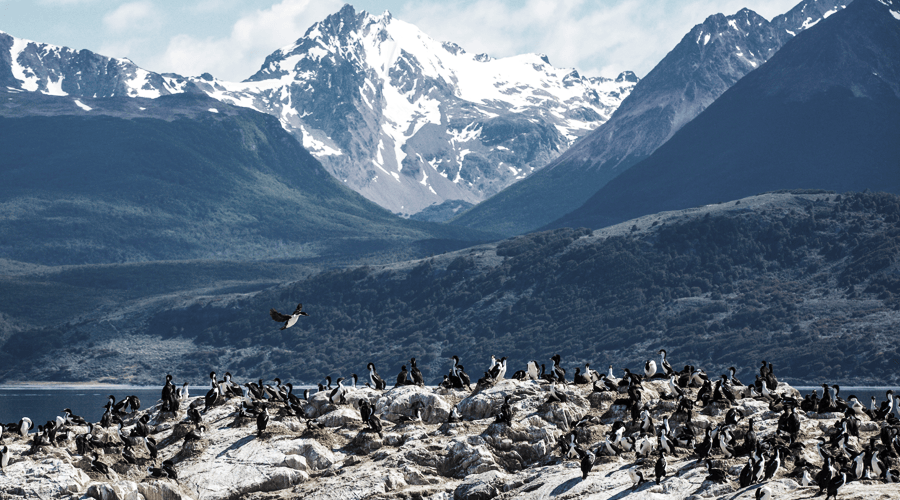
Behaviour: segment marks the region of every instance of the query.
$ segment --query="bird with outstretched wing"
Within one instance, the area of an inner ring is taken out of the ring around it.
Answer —
[[[280,313],[276,310],[274,308],[270,310],[270,315],[273,320],[284,324],[279,330],[284,330],[291,327],[296,323],[300,316],[308,316],[308,314],[302,310],[303,305],[298,303],[296,310],[291,315],[287,315]]]

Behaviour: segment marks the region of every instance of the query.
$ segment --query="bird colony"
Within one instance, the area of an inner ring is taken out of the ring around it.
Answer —
[[[764,361],[753,381],[740,382],[734,368],[718,376],[689,365],[676,372],[661,349],[660,365],[649,359],[640,370],[610,368],[599,373],[587,365],[566,369],[562,357],[554,354],[544,365],[534,361],[509,374],[506,358],[484,360],[484,375],[473,382],[457,356],[448,361],[449,372],[438,386],[426,386],[414,358],[386,381],[371,362],[363,373],[300,391],[281,380],[238,383],[230,374],[210,373],[208,393],[192,396],[168,374],[159,400],[145,409],[136,397],[110,398],[100,422],[87,422],[66,408],[57,419],[36,427],[28,417],[2,427],[0,498],[192,499],[371,498],[491,499],[512,498],[798,499],[802,498],[899,499],[900,410],[892,392],[866,406],[851,394],[844,400],[837,385],[804,396],[776,379],[773,366]]]

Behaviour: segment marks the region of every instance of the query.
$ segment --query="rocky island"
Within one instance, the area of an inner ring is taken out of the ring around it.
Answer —
[[[729,376],[703,378],[700,372],[641,378],[631,373],[618,383],[592,373],[581,385],[525,375],[524,380],[485,377],[467,389],[402,385],[381,391],[367,386],[347,388],[342,401],[332,402],[331,391],[321,390],[304,398],[290,397],[287,391],[262,402],[250,396],[250,384],[244,384],[245,397],[227,397],[231,391],[181,399],[174,412],[166,399],[135,411],[110,409],[102,424],[80,425],[66,415],[55,423],[4,429],[0,478],[0,498],[164,500],[185,499],[361,499],[365,498],[458,499],[524,498],[787,499],[810,498],[829,489],[806,481],[820,477],[827,455],[832,476],[844,479],[836,488],[839,499],[887,499],[900,497],[896,467],[899,444],[896,402],[889,396],[885,411],[863,409],[851,398],[818,404],[812,412],[798,407],[804,398],[790,386],[778,382],[774,391],[752,391]],[[360,406],[375,416],[367,422],[362,421]]]

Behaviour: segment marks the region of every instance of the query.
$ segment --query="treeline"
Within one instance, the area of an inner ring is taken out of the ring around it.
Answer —
[[[884,194],[800,195],[781,208],[710,213],[677,224],[662,219],[649,230],[601,239],[585,229],[562,229],[517,237],[497,244],[494,251],[475,248],[459,253],[386,268],[363,267],[327,272],[222,307],[211,305],[157,314],[148,333],[192,338],[208,348],[182,359],[171,369],[191,372],[220,367],[249,378],[277,376],[315,383],[327,376],[365,375],[366,362],[373,361],[389,382],[413,355],[430,382],[437,382],[450,366],[449,356],[458,355],[474,379],[488,367],[490,355],[508,356],[511,371],[522,368],[529,359],[550,365],[549,357],[559,352],[568,370],[589,361],[595,369],[637,367],[664,347],[673,365],[698,365],[717,375],[733,364],[750,381],[761,359],[773,362],[778,376],[799,381],[891,382],[899,357],[897,320],[900,316],[900,279],[895,271],[900,249],[900,197]],[[311,315],[284,332],[266,316],[269,308],[289,311],[300,301]]]

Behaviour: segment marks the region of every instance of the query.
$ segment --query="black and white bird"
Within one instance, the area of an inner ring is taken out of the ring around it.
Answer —
[[[157,443],[155,439],[151,437],[143,437],[145,449],[147,449],[151,459],[155,460],[158,456],[158,452]]]
[[[200,440],[203,439],[206,427],[202,425],[200,425],[193,429],[184,436],[184,442]]]
[[[764,486],[756,489],[755,496],[756,500],[772,500],[773,496],[771,491],[768,487]]]
[[[374,364],[370,362],[367,366],[367,368],[369,371],[369,375],[372,388],[376,390],[386,390],[386,382],[379,376],[377,372]]]
[[[588,475],[594,464],[596,457],[592,452],[588,450],[586,451],[576,447],[576,450],[579,454],[581,458],[581,463],[580,463],[582,474],[582,479],[586,480]]]
[[[178,476],[176,471],[174,468],[174,462],[171,459],[163,461],[162,466],[163,469],[166,473],[168,477],[177,480]]]
[[[675,375],[676,373],[671,365],[667,359],[667,351],[664,349],[660,349],[657,353],[661,355],[660,367],[662,368],[664,374],[668,377]]]
[[[634,483],[632,487],[632,491],[636,490],[638,487],[647,481],[643,476],[643,474],[635,467],[631,467],[628,471],[629,476],[633,483]]]
[[[826,497],[825,500],[827,500],[832,497],[836,499],[838,491],[847,481],[847,474],[844,472],[840,472],[831,478],[827,485]]]
[[[158,478],[167,478],[168,474],[164,468],[148,467],[148,473],[151,477]]]
[[[507,357],[504,356],[494,364],[488,372],[492,378],[496,381],[502,380],[504,378],[507,368]]]
[[[329,395],[329,401],[333,404],[341,404],[346,403],[345,397],[347,390],[343,385],[344,377],[339,377],[336,382],[337,382],[337,387],[332,390]]]
[[[92,470],[96,472],[101,473],[108,477],[109,475],[109,469],[108,465],[104,463],[99,460],[99,455],[95,452],[92,459],[90,464]]]
[[[268,409],[264,406],[263,412],[258,415],[256,420],[257,428],[257,437],[261,438],[263,434],[267,427],[269,420],[269,416]]]
[[[565,369],[561,367],[561,356],[558,354],[556,354],[550,358],[553,362],[552,372],[556,379],[564,384],[568,384],[568,381],[566,379],[566,373]]]
[[[460,360],[458,356],[454,355],[451,359],[453,363],[450,372],[449,377],[452,387],[459,389],[465,388],[471,391],[470,379],[459,362]]]
[[[511,396],[506,394],[504,397],[504,403],[502,403],[499,410],[496,415],[496,422],[500,423],[504,423],[508,426],[512,425],[513,414],[511,405],[509,403]]]
[[[6,469],[9,463],[10,456],[10,452],[7,446],[4,445],[0,451],[0,469]]]
[[[566,403],[568,398],[566,394],[561,392],[556,392],[556,383],[551,383],[549,389],[549,394],[548,398],[547,403],[553,403],[555,402]]]
[[[407,369],[406,365],[402,365],[400,373],[398,374],[396,382],[394,387],[409,385],[415,384],[409,378],[409,373]]]
[[[125,446],[122,453],[123,458],[125,462],[131,465],[137,465],[137,460],[133,453],[133,450],[131,446]]]
[[[274,308],[270,310],[270,316],[274,321],[284,323],[280,330],[284,330],[293,326],[301,316],[309,316],[306,312],[302,311],[302,303],[300,303],[291,315],[286,315],[278,312]]]
[[[416,359],[414,356],[410,361],[410,376],[414,384],[420,386],[424,386],[424,378],[420,370],[416,364]]]
[[[661,450],[659,454],[659,457],[655,465],[654,470],[656,478],[656,484],[659,484],[660,482],[666,475],[667,462],[665,456],[665,452]]]
[[[63,409],[63,411],[66,424],[69,425],[86,426],[87,422],[81,417],[73,414],[69,408]]]

